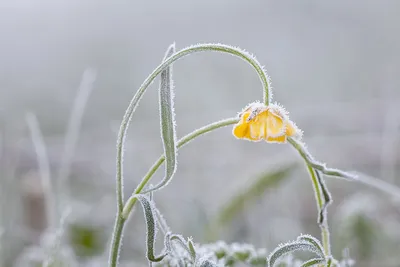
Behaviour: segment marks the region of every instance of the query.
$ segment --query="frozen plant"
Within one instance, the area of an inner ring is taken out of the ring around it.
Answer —
[[[327,217],[327,208],[332,199],[324,180],[325,176],[339,177],[348,180],[364,182],[361,178],[351,173],[329,167],[318,161],[310,154],[301,140],[303,132],[289,118],[289,114],[281,105],[272,102],[272,96],[270,80],[264,68],[253,56],[241,49],[223,44],[200,44],[188,47],[176,52],[174,44],[169,47],[162,63],[147,77],[131,100],[121,123],[117,140],[116,175],[117,211],[109,258],[109,267],[117,267],[124,227],[134,206],[139,201],[143,208],[145,216],[147,229],[147,258],[150,264],[165,266],[229,266],[239,262],[244,262],[252,266],[314,266],[340,266],[339,262],[333,258],[331,252],[330,235]],[[236,138],[257,142],[264,141],[268,143],[288,144],[292,146],[302,159],[309,174],[314,191],[318,212],[318,221],[321,231],[321,240],[309,235],[300,235],[296,240],[280,245],[268,255],[265,250],[256,250],[252,245],[228,245],[222,242],[212,245],[204,245],[194,244],[192,240],[171,233],[165,223],[151,198],[147,195],[152,194],[168,185],[177,169],[177,153],[180,148],[196,138],[204,134],[226,126],[233,126],[233,134]],[[244,108],[237,116],[215,122],[197,129],[178,140],[176,136],[176,124],[174,110],[174,97],[172,75],[172,64],[179,59],[194,53],[211,51],[219,52],[232,55],[242,59],[248,63],[257,73],[261,82],[263,97],[262,101],[255,101]],[[125,199],[123,193],[123,183],[124,179],[123,170],[124,144],[130,122],[146,90],[159,74],[161,77],[159,96],[160,127],[164,153],[153,165],[129,198]],[[315,257],[305,262],[290,259],[290,254],[298,250],[305,250],[313,253]],[[164,250],[158,254],[153,250],[157,231],[159,227],[164,231]],[[148,185],[153,175],[165,161],[165,175],[161,182],[153,186]]]

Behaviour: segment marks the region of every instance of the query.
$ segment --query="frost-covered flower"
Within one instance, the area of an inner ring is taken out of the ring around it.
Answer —
[[[298,129],[294,122],[289,120],[288,114],[284,108],[276,104],[272,104],[268,106],[258,102],[249,104],[239,115],[241,120],[234,126],[233,135],[239,139],[245,139],[253,141],[259,141],[264,140],[269,143],[286,143],[288,137],[292,137],[300,139],[302,135],[302,131]]]

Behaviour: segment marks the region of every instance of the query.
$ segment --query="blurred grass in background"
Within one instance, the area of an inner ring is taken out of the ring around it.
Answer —
[[[63,243],[79,261],[87,265],[106,261],[108,241],[115,216],[115,198],[114,187],[116,131],[128,102],[143,80],[161,60],[165,47],[173,41],[177,42],[178,48],[199,42],[220,42],[239,46],[257,55],[257,59],[265,65],[273,83],[275,99],[284,104],[305,134],[305,139],[311,152],[318,158],[340,168],[359,170],[398,185],[400,112],[397,103],[400,99],[399,51],[400,37],[398,33],[400,3],[396,1],[337,1],[333,2],[289,1],[254,3],[235,1],[189,3],[175,0],[161,3],[127,2],[63,1],[59,2],[18,0],[0,2],[0,127],[1,266],[8,266],[24,253],[24,248],[37,245],[46,226],[45,201],[35,151],[25,119],[25,113],[32,112],[37,116],[50,160],[51,177],[56,183],[57,173],[63,160],[65,134],[70,114],[84,70],[91,66],[97,73],[92,93],[87,103],[68,179],[56,193],[61,202],[70,208]],[[202,137],[180,151],[178,158],[180,164],[174,181],[156,196],[159,206],[173,229],[200,242],[207,241],[206,228],[233,199],[241,199],[241,216],[225,221],[224,231],[216,234],[214,238],[252,243],[259,247],[274,248],[278,243],[293,239],[301,232],[319,236],[314,198],[305,170],[297,168],[286,175],[284,181],[270,187],[251,202],[243,201],[243,185],[250,181],[255,185],[260,173],[272,173],[299,160],[289,147],[236,141],[231,135],[230,129],[222,129]],[[197,54],[174,65],[176,92],[176,110],[179,136],[212,121],[232,116],[246,104],[260,98],[259,82],[251,69],[238,60],[224,55]],[[384,259],[388,266],[396,266],[400,244],[399,224],[400,220],[399,203],[361,185],[329,179],[328,183],[335,201],[329,211],[335,255],[340,255],[344,247],[349,247],[350,256],[358,260],[357,266],[376,266],[377,259]],[[145,97],[134,118],[127,142],[125,162],[125,194],[131,193],[142,176],[161,153],[156,89],[152,88]],[[126,231],[122,259],[144,261],[144,225],[142,216],[133,216]]]

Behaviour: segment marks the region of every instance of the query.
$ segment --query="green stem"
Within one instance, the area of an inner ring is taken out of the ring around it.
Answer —
[[[347,174],[339,170],[334,170],[334,173],[323,165],[316,162],[301,143],[294,139],[288,136],[288,142],[298,151],[300,155],[304,160],[310,175],[315,195],[319,216],[323,215],[323,221],[319,222],[319,224],[321,231],[322,244],[326,258],[330,256],[331,252],[330,247],[330,238],[327,217],[325,213],[325,196],[319,181],[316,173],[316,169],[321,170],[321,173],[328,170],[328,174],[342,176]],[[318,168],[315,166],[318,165]]]
[[[318,170],[326,175],[345,178],[351,181],[359,182],[376,189],[393,196],[397,199],[400,198],[400,188],[397,187],[380,179],[358,172],[349,173],[336,169],[328,168],[323,164],[315,160],[309,153],[305,147],[302,143],[290,137],[286,138],[290,144],[298,151],[302,158],[306,161],[308,165],[312,166],[316,170]]]
[[[123,230],[125,223],[126,220],[122,217],[120,213],[118,213],[115,224],[113,234],[111,248],[109,262],[109,266],[116,267],[118,263],[118,260],[121,242],[122,238]]]
[[[133,115],[142,97],[149,86],[159,74],[171,64],[181,58],[193,53],[205,51],[213,51],[227,53],[240,58],[246,61],[255,69],[258,74],[263,86],[264,104],[269,105],[271,96],[270,89],[269,79],[263,68],[257,60],[252,56],[238,48],[220,44],[201,44],[185,48],[175,53],[166,59],[147,77],[133,97],[125,113],[122,121],[120,127],[117,140],[116,173],[117,210],[118,217],[124,214],[123,176],[123,163],[124,143],[128,128]],[[118,240],[118,242],[111,247],[110,257],[119,253],[120,245]],[[110,260],[110,267],[115,267],[117,263]],[[156,170],[162,162],[161,161],[153,166]],[[113,238],[121,239],[122,233],[119,236],[114,233],[115,237]],[[115,231],[118,230],[118,220],[116,220],[116,226]],[[150,179],[150,175],[147,179]]]
[[[312,166],[311,166],[306,163],[311,179],[314,191],[318,209],[318,213],[319,215],[322,211],[323,213],[324,205],[324,200],[322,191],[317,178],[316,175],[315,171]],[[323,222],[318,225],[320,225],[322,242],[323,247],[324,251],[326,257],[330,256],[331,253],[330,248],[330,238],[329,231],[326,213],[324,216],[325,218]]]
[[[118,210],[118,213],[115,224],[110,253],[109,267],[116,267],[117,265],[124,225],[129,215],[137,200],[137,198],[132,195],[140,194],[146,185],[157,170],[162,164],[165,160],[165,156],[163,154],[153,165],[143,179],[127,202],[121,213]],[[240,120],[237,118],[230,118],[215,122],[200,128],[185,136],[180,139],[177,144],[178,149],[182,147],[197,137],[212,131],[216,129],[231,125],[236,123]]]
[[[331,257],[330,244],[329,227],[328,228],[327,215],[325,214],[326,205],[330,204],[330,196],[325,184],[324,186],[323,180],[319,182],[317,170],[327,175],[346,178],[351,180],[360,182],[394,196],[397,198],[400,197],[400,189],[392,185],[381,180],[358,173],[359,174],[352,174],[336,169],[328,168],[323,164],[315,160],[307,151],[304,145],[295,139],[288,137],[288,141],[299,153],[304,160],[306,164],[310,174],[314,190],[318,208],[320,216],[323,215],[323,220],[319,222],[321,230],[322,240],[324,251],[326,257]],[[330,258],[329,265],[334,264],[332,258]],[[325,189],[325,196],[324,193],[324,187]]]
[[[148,87],[160,73],[172,63],[185,56],[193,53],[205,51],[214,51],[231,54],[244,60],[250,64],[257,72],[264,88],[264,102],[267,106],[271,98],[269,81],[268,77],[263,68],[255,58],[238,48],[220,44],[198,44],[200,45],[191,46],[183,49],[170,56],[157,67],[146,79],[142,84],[132,99],[126,111],[120,126],[117,142],[117,166],[116,170],[117,196],[117,203],[119,212],[123,211],[124,204],[123,189],[123,158],[124,142],[127,132],[129,124],[134,112],[138,105],[140,100]]]
[[[313,186],[316,198],[318,209],[321,210],[323,206],[324,203],[323,202],[322,193],[314,170],[311,166],[307,165],[307,168],[309,172]]]
[[[306,161],[307,165],[313,166],[312,167],[316,170],[318,170],[326,175],[340,177],[355,181],[357,180],[357,176],[353,174],[342,171],[337,169],[331,168],[326,167],[325,164],[322,163],[315,160],[302,143],[288,136],[287,140],[299,153],[302,158]]]
[[[180,148],[194,139],[199,136],[219,128],[231,125],[237,123],[239,119],[237,118],[231,118],[222,120],[205,126],[196,130],[192,132],[180,139],[177,143],[177,147]],[[165,160],[165,155],[162,155],[153,165],[144,177],[140,183],[135,190],[132,196],[136,194],[140,194],[141,192],[152,177]],[[131,197],[127,202],[123,210],[122,216],[125,218],[128,218],[131,211],[137,200],[137,198]]]

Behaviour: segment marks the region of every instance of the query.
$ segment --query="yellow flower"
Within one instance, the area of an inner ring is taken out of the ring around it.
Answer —
[[[259,141],[264,140],[269,143],[286,143],[288,136],[296,138],[301,138],[302,133],[293,122],[289,120],[288,115],[284,108],[276,104],[272,104],[268,106],[257,102],[249,105],[239,114],[241,120],[234,126],[233,135],[239,139],[247,139],[253,141]]]

